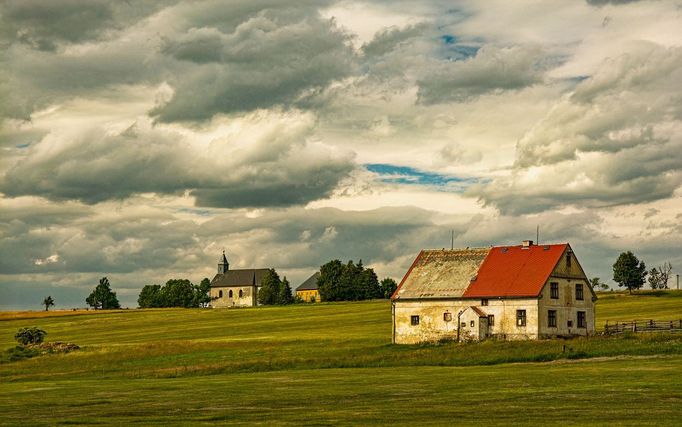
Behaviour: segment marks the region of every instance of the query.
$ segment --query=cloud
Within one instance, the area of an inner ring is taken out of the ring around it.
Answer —
[[[306,14],[295,20],[282,22],[279,14],[263,12],[240,24],[232,33],[226,34],[214,28],[191,29],[188,33],[167,41],[161,51],[181,61],[187,61],[197,64],[181,77],[170,80],[176,91],[171,101],[151,112],[162,121],[205,120],[218,113],[230,113],[277,106],[291,106],[349,74],[353,67],[354,56],[351,49],[347,44],[348,37],[330,21],[324,21],[318,16]]]
[[[196,198],[196,205],[231,208],[249,206],[285,206],[301,204],[327,196],[354,167],[351,155],[320,144],[306,141],[315,122],[310,115],[291,113],[282,115],[257,113],[238,121],[233,121],[220,128],[233,134],[214,138],[209,143],[201,142],[202,134],[187,132],[182,133],[170,128],[154,127],[142,120],[122,132],[113,133],[101,127],[47,135],[40,143],[31,145],[0,181],[0,190],[12,197],[29,195],[46,197],[52,200],[78,200],[91,204],[113,199],[124,199],[140,193],[181,194],[187,192]]]
[[[547,66],[541,50],[535,47],[498,47],[485,45],[478,51],[474,57],[458,61],[445,61],[433,64],[428,73],[420,78],[418,96],[421,103],[428,104],[457,101],[466,101],[489,92],[496,92],[519,89],[541,82],[543,73]]]
[[[519,140],[514,168],[509,176],[497,179],[490,185],[473,188],[471,193],[506,212],[537,212],[554,207],[570,205],[587,206],[604,206],[646,202],[670,197],[682,182],[682,114],[680,98],[676,91],[682,76],[682,48],[665,48],[651,44],[635,44],[630,52],[612,60],[606,60],[594,75],[578,84],[573,93],[558,102],[547,115]]]

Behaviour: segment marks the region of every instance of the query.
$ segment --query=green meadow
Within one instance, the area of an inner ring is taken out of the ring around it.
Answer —
[[[390,302],[374,301],[225,310],[187,309],[125,310],[110,312],[0,313],[0,350],[15,346],[13,335],[22,326],[38,326],[48,332],[47,341],[74,342],[82,347],[79,351],[14,361],[0,355],[0,425],[104,424],[193,424],[356,425],[383,424],[418,425],[465,424],[575,424],[678,425],[682,415],[682,334],[630,334],[625,336],[520,342],[445,343],[413,346],[391,346]],[[664,291],[631,296],[621,293],[599,294],[597,328],[607,321],[643,319],[669,320],[682,318],[682,292]]]

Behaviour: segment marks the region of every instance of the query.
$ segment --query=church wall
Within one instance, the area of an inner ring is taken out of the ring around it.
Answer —
[[[211,306],[215,308],[244,307],[250,307],[256,305],[256,300],[255,287],[251,286],[233,286],[229,287],[212,287],[210,291],[211,301]],[[242,296],[239,298],[239,292],[242,291]],[[230,297],[230,291],[232,291],[232,297]],[[222,297],[219,295],[222,290]]]

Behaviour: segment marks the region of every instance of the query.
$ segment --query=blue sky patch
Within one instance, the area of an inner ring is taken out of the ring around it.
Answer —
[[[365,166],[369,171],[379,175],[379,179],[383,182],[407,185],[418,185],[425,186],[440,187],[444,190],[453,190],[459,192],[463,191],[469,186],[480,181],[476,178],[467,178],[441,174],[419,170],[411,167],[391,165],[392,164],[366,164]]]

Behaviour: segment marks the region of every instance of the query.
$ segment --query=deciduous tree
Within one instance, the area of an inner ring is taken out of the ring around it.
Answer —
[[[90,295],[86,299],[86,303],[95,309],[116,309],[121,308],[115,292],[112,292],[109,281],[105,276],[99,281],[99,283]]]
[[[397,288],[397,284],[395,280],[387,277],[382,280],[380,285],[383,296],[383,298],[388,299],[391,297]]]
[[[618,286],[627,288],[631,295],[633,289],[639,289],[644,285],[647,274],[646,266],[644,262],[639,260],[631,251],[627,251],[620,254],[613,266],[613,280],[618,283]]]
[[[49,311],[49,307],[52,306],[54,306],[54,299],[50,296],[49,296],[45,298],[42,303],[45,307],[45,311]]]

